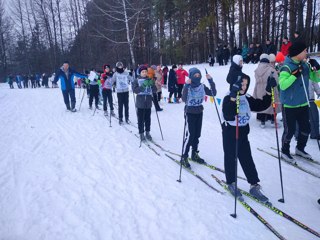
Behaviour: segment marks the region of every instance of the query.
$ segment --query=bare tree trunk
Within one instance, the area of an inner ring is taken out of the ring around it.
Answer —
[[[132,65],[135,66],[136,66],[135,59],[133,51],[133,39],[130,38],[130,33],[129,22],[127,14],[126,4],[125,0],[122,0],[123,9],[124,13],[126,30],[126,34],[129,47],[131,57]]]
[[[59,25],[60,35],[60,39],[61,49],[62,55],[64,52],[64,44],[62,30],[62,21],[60,7],[61,0],[56,0],[57,10]]]

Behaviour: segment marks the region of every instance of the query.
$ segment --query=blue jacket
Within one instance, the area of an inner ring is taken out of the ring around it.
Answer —
[[[85,78],[88,76],[77,72],[70,68],[68,70],[68,74],[66,74],[61,67],[56,74],[53,83],[56,84],[60,79],[61,85],[61,90],[63,91],[67,90],[74,89],[74,76],[76,76],[79,78]]]
[[[296,70],[299,66],[300,63],[303,69],[300,76],[288,87],[284,90],[281,86],[282,82],[280,84],[280,99],[281,103],[288,107],[290,106],[293,107],[298,106],[305,105],[308,103],[308,99],[309,97],[305,95],[307,94],[308,96],[309,80],[310,76],[309,75],[309,68],[307,64],[303,62],[298,63],[294,62],[291,58],[288,57],[287,56],[281,69],[280,74],[280,81],[286,80],[281,76],[285,76],[281,72],[286,72],[290,74]],[[305,87],[307,91],[305,91],[304,86],[305,84]],[[304,80],[304,85],[303,83]]]

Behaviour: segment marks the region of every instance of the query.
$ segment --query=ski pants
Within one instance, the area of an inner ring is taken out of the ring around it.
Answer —
[[[102,90],[103,102],[103,110],[106,111],[107,109],[107,103],[109,102],[110,109],[111,111],[114,110],[113,103],[112,90],[110,89],[104,89]]]
[[[239,161],[249,184],[253,185],[259,182],[258,174],[252,157],[251,152],[250,143],[248,139],[248,135],[250,131],[249,125],[245,126],[239,127],[238,152],[237,157]],[[224,163],[226,179],[227,184],[231,184],[231,183],[235,182],[236,178],[235,166],[236,162],[235,163],[236,155],[236,127],[225,123],[223,123],[222,126],[223,145],[224,155]]]
[[[311,102],[310,100],[310,105],[309,114],[310,122],[311,132],[310,136],[314,138],[320,137],[319,136],[319,115],[318,108],[315,103],[313,99]]]
[[[94,97],[95,101],[95,105],[96,107],[98,106],[99,98],[99,86],[98,84],[96,85],[90,85],[90,93],[89,102],[89,106],[92,107],[93,99]]]
[[[75,94],[75,90],[73,89],[66,89],[68,90],[63,90],[62,92],[64,100],[65,106],[66,104],[67,109],[70,109],[70,105],[69,96],[71,100],[71,109],[74,109],[75,107],[76,101]]]
[[[290,149],[290,144],[291,140],[295,133],[296,127],[296,122],[297,122],[299,129],[297,141],[297,148],[303,151],[305,147],[310,133],[309,112],[308,106],[302,106],[304,107],[290,108],[283,107],[282,114],[283,115],[284,131],[282,137],[282,152],[289,153]]]
[[[123,120],[123,109],[124,107],[125,115],[125,119],[128,120],[129,118],[129,92],[120,92],[122,93],[117,93],[118,103],[118,108],[119,120]]]
[[[178,96],[176,96],[180,99],[182,96],[182,91],[184,84],[177,84],[178,90],[177,88],[177,92]]]
[[[151,108],[145,108],[147,109],[139,108],[137,110],[138,124],[139,134],[144,133],[144,131],[149,132],[150,132],[151,122]]]
[[[186,147],[185,145],[184,154],[187,157],[190,149],[190,147],[192,147],[192,151],[197,151],[198,149],[199,139],[201,135],[202,123],[203,116],[203,112],[202,112],[198,114],[187,113],[186,116],[186,118],[188,129],[189,136],[187,138]]]

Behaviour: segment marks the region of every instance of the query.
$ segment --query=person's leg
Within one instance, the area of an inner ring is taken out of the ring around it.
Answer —
[[[71,101],[71,108],[72,110],[75,109],[76,101],[75,93],[75,89],[70,89],[69,92],[70,97]]]
[[[106,111],[107,111],[107,90],[105,89],[102,90],[103,102],[103,110]]]
[[[310,101],[309,117],[310,121],[311,131],[310,137],[314,139],[318,138],[320,136],[319,131],[319,114],[318,109],[313,100],[311,103]]]
[[[69,95],[67,91],[68,90],[64,90],[63,92],[62,90],[62,93],[64,101],[65,104],[67,109],[70,110],[71,108],[70,109]]]
[[[304,149],[307,143],[310,132],[309,112],[309,108],[308,106],[304,106],[297,109],[298,110],[297,115],[297,122],[299,127],[299,131],[297,144],[297,148],[300,150],[304,151]]]
[[[287,108],[283,107],[282,113],[283,117],[284,131],[283,130],[282,141],[282,147],[281,151],[284,153],[290,153],[290,143],[293,136],[295,132],[296,124],[296,109],[292,108]]]
[[[125,113],[125,117],[126,121],[129,120],[129,92],[125,92],[124,95],[124,101]]]
[[[144,117],[145,111],[144,111],[145,109],[138,108],[137,111],[138,124],[139,134],[143,134],[144,132]]]
[[[230,184],[235,182],[235,154],[236,134],[235,127],[229,125],[227,126],[224,124],[222,124],[222,134],[223,140],[224,160],[224,165],[226,180],[226,184]]]
[[[109,103],[110,109],[112,112],[114,110],[113,103],[112,91],[113,90],[109,89],[105,91],[107,91],[107,98]]]
[[[125,93],[117,93],[118,101],[118,111],[119,121],[122,121],[123,119],[123,108],[124,102],[123,104],[124,98],[123,94]]]

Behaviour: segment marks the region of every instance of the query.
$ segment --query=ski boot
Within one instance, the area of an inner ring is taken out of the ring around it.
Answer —
[[[140,133],[140,140],[141,142],[145,142],[146,141],[146,137],[145,137],[144,133]]]
[[[188,156],[187,155],[183,155],[180,161],[180,162],[185,168],[189,168],[190,170],[191,166],[188,161]]]
[[[260,201],[264,203],[267,203],[269,199],[261,192],[261,186],[258,184],[254,184],[256,185],[251,185],[249,193]]]
[[[152,141],[152,138],[149,131],[146,131],[146,132],[145,136],[148,141]]]
[[[227,184],[228,189],[233,196],[237,195],[236,196],[236,198],[237,198],[241,201],[243,201],[244,200],[242,195],[238,188],[236,190],[235,185],[235,183],[234,182],[230,184]]]
[[[192,161],[194,161],[200,164],[205,164],[206,162],[205,163],[204,159],[201,158],[198,153],[200,152],[198,151],[192,151],[192,155],[191,157]]]
[[[111,116],[115,116],[114,110],[111,110]]]

